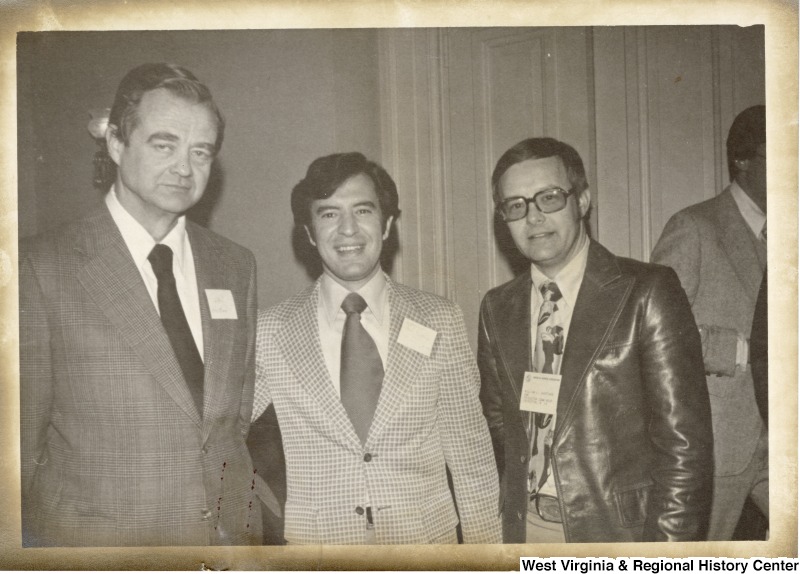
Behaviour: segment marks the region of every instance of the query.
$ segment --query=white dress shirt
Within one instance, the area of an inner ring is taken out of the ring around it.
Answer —
[[[173,250],[173,272],[179,297],[188,323],[201,358],[204,354],[202,324],[196,275],[193,255],[186,228],[185,216],[181,216],[168,234],[160,242]],[[156,243],[149,233],[120,203],[113,187],[105,196],[106,204],[119,230],[141,276],[156,310],[159,311],[157,293],[158,283],[148,257]]]
[[[753,232],[756,238],[760,238],[762,230],[766,222],[766,215],[761,209],[738,184],[735,180],[730,186],[731,194],[748,226]]]
[[[336,392],[340,396],[340,379],[341,343],[346,314],[341,308],[341,304],[350,291],[336,281],[328,273],[323,273],[320,283],[320,293],[318,305],[318,319],[320,339],[325,362]],[[375,342],[385,370],[387,365],[389,342],[389,308],[386,278],[383,272],[378,272],[370,281],[356,292],[363,297],[368,307],[361,313],[361,322],[367,332]]]
[[[539,287],[544,283],[553,281],[557,284],[562,295],[562,299],[558,303],[559,322],[564,327],[563,340],[565,345],[568,336],[572,315],[584,274],[588,257],[589,238],[584,235],[584,243],[570,262],[551,280],[532,263],[530,270],[532,280],[531,297],[531,357],[535,357],[535,345],[537,330],[537,324],[540,308],[543,302],[543,297]]]

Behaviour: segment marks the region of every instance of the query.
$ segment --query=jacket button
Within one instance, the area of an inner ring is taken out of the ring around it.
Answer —
[[[521,512],[517,512],[517,516],[519,520],[523,520],[523,516]]]
[[[364,462],[369,462],[372,460],[372,456],[370,453],[366,453],[363,458]]]
[[[520,461],[521,463],[525,463],[527,459],[528,458],[524,455],[520,456]]]
[[[207,509],[203,509],[201,512],[201,513],[203,520],[207,520],[210,519],[212,512]]]
[[[363,513],[365,512],[363,507],[359,506],[355,509],[356,514],[361,515],[365,514]]]
[[[202,454],[204,454],[204,455],[208,453],[208,448],[207,446],[203,446],[201,450]]]

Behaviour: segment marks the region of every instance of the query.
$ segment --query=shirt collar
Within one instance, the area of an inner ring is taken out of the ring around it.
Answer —
[[[731,194],[748,226],[752,230],[756,237],[759,237],[766,221],[766,216],[760,208],[734,180],[730,186]]]
[[[329,324],[333,324],[346,296],[351,292],[326,273],[323,273],[320,282],[320,298],[325,316]],[[384,272],[380,271],[356,292],[362,296],[367,304],[367,308],[372,312],[378,322],[382,324],[387,295],[387,280]]]
[[[585,271],[588,258],[588,251],[590,242],[587,235],[583,234],[583,239],[584,243],[580,249],[576,254],[558,274],[552,280],[548,277],[535,266],[535,264],[531,264],[530,272],[534,287],[538,290],[542,284],[551,281],[555,281],[559,288],[564,299],[570,308],[574,308]]]
[[[105,201],[110,213],[118,228],[138,268],[142,268],[149,255],[156,243],[149,233],[120,203],[112,186],[111,190],[106,194]],[[185,216],[181,216],[167,235],[162,239],[161,243],[170,247],[173,252],[173,261],[182,272],[184,266],[186,231],[186,223]]]

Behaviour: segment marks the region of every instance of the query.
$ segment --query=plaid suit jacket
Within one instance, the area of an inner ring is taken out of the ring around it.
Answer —
[[[260,506],[252,503],[253,469],[244,439],[249,429],[254,378],[254,346],[256,305],[255,266],[252,253],[213,233],[191,223],[186,224],[195,260],[204,337],[205,403],[202,417],[195,406],[161,321],[126,245],[105,204],[90,215],[60,231],[20,242],[20,362],[23,537],[24,545],[91,546],[245,544],[261,542]],[[238,319],[212,319],[204,289],[227,289],[232,293]]]
[[[362,509],[370,505],[374,519],[376,540],[380,544],[455,542],[455,526],[460,520],[465,543],[495,543],[501,540],[498,512],[498,483],[489,433],[479,402],[479,378],[459,307],[443,298],[392,282],[389,278],[390,343],[383,387],[366,444],[362,445],[334,388],[322,355],[317,318],[319,282],[279,305],[260,312],[257,330],[255,418],[272,402],[281,428],[287,468],[287,498],[285,512],[285,539],[292,544],[357,544],[365,542],[366,515]],[[437,332],[429,357],[397,342],[402,323],[407,318]],[[448,485],[446,466],[451,472],[458,514]]]
[[[751,369],[736,369],[736,345],[738,333],[750,335],[757,297],[766,264],[766,247],[759,242],[743,218],[728,187],[724,192],[713,198],[686,208],[671,217],[652,253],[652,261],[675,269],[691,304],[696,322],[702,328],[704,361],[713,422],[715,476],[732,476],[741,474],[751,461],[763,429],[763,423],[756,402]]]

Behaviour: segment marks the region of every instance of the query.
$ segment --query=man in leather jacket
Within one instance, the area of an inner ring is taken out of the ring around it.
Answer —
[[[703,540],[708,526],[713,468],[711,418],[699,336],[687,298],[675,273],[670,268],[617,257],[589,238],[583,221],[591,204],[583,163],[573,147],[550,138],[530,138],[509,149],[499,160],[492,175],[493,198],[519,250],[532,262],[530,272],[487,292],[481,306],[478,359],[482,382],[481,400],[492,436],[501,484],[501,509],[504,543]],[[563,354],[554,355],[539,341],[555,328],[563,329]],[[543,301],[555,302],[541,312]]]

